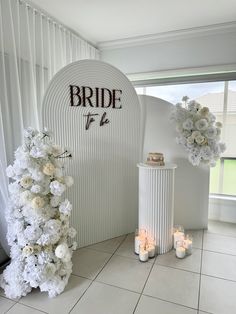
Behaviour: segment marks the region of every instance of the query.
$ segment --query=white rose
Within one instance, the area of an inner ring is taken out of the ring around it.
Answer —
[[[200,145],[204,143],[205,139],[205,137],[201,135],[199,135],[195,137],[195,139],[196,143]]]
[[[45,204],[45,202],[43,198],[39,196],[35,196],[37,197],[34,197],[31,203],[31,204],[34,209],[38,209],[43,207]]]
[[[31,192],[27,190],[23,192],[20,194],[20,205],[25,205],[30,201],[31,201],[33,196]]]
[[[194,138],[202,134],[200,133],[202,132],[197,131],[193,131],[192,134],[193,139]]]
[[[206,116],[209,114],[209,108],[208,107],[204,107],[200,110],[200,114],[205,117]]]
[[[202,129],[202,131],[207,129],[208,127],[208,123],[206,119],[201,119],[197,121],[196,121],[195,125],[197,129],[201,131]]]
[[[196,112],[201,109],[201,105],[194,100],[193,100],[189,102],[188,106],[188,110],[192,112]]]
[[[15,176],[14,167],[13,169],[12,165],[9,165],[6,169],[6,171],[7,177],[11,178]]]
[[[31,192],[36,194],[41,192],[42,191],[42,187],[39,185],[33,185],[31,188]]]
[[[59,211],[65,215],[69,215],[72,209],[72,206],[68,199],[66,199],[60,204],[59,208]]]
[[[58,196],[53,196],[50,201],[50,205],[55,208],[56,207],[58,206],[61,200],[62,199]]]
[[[29,245],[26,245],[23,249],[22,251],[24,256],[28,256],[32,254],[33,254],[34,250],[33,246]]]
[[[59,259],[64,259],[69,252],[69,249],[67,244],[65,243],[61,243],[63,244],[60,244],[56,247],[55,252],[56,257],[61,258]]]
[[[23,135],[24,133],[24,137],[27,138],[31,138],[38,134],[38,131],[37,130],[32,128],[33,127],[29,127],[25,129]]]
[[[194,142],[194,138],[191,136],[190,135],[187,139],[187,143],[189,144],[193,144]]]
[[[26,189],[32,186],[33,181],[31,177],[27,176],[24,176],[20,181],[21,186]]]
[[[54,181],[50,183],[50,192],[54,195],[58,196],[62,195],[66,188],[66,186],[65,185],[61,183],[56,180],[54,180]]]
[[[30,154],[33,158],[42,158],[46,157],[46,152],[40,147],[35,146],[31,149]]]
[[[212,127],[211,127],[207,129],[205,133],[205,136],[210,139],[214,139],[217,135],[217,131],[216,128]]]
[[[50,162],[49,162],[45,164],[43,168],[43,173],[49,176],[53,175],[53,174],[55,170],[55,169],[54,165]]]
[[[191,130],[193,127],[193,121],[189,118],[187,119],[183,122],[183,128],[187,130]]]

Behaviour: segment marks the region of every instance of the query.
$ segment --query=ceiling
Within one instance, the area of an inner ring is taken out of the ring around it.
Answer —
[[[95,44],[108,41],[149,35],[191,28],[236,21],[236,0],[144,0],[48,0],[30,0],[35,4],[89,41]]]

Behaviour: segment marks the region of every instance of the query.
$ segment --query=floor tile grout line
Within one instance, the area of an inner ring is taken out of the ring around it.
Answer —
[[[11,306],[10,307],[7,311],[4,312],[4,314],[5,314],[9,312],[16,304],[19,304],[16,302]]]
[[[137,308],[141,298],[143,294],[143,292],[145,288],[147,282],[149,278],[151,273],[156,261],[158,255],[157,254],[152,265],[149,272],[144,284],[143,289],[141,291],[140,295],[136,304],[134,308],[133,313],[134,314]]]
[[[170,268],[174,269],[191,273],[195,274],[200,275],[200,271],[201,271],[201,275],[209,277],[223,280],[232,282],[236,282],[236,280],[233,280],[225,278],[212,275],[205,273],[204,274],[200,269],[199,272],[189,270],[175,267],[163,264],[159,264],[161,263],[157,262],[158,258],[158,255],[154,262],[153,260],[153,264],[157,266],[158,265],[163,267]],[[102,281],[96,280],[96,282],[98,282],[109,285],[119,288],[124,289],[131,292],[138,293],[140,292],[138,292],[124,288],[118,287],[119,286],[109,284]],[[91,278],[80,275],[79,275],[72,273],[72,275],[81,278],[86,279],[91,281],[95,281],[95,279],[91,279]],[[114,254],[116,256],[129,259],[134,261],[138,261],[137,259],[125,256]],[[203,256],[203,252],[201,252],[201,256],[200,267],[201,269],[201,265]],[[9,299],[3,296],[2,296],[3,298],[7,299]],[[148,263],[152,264],[151,262]],[[226,254],[221,254],[224,255]],[[10,298],[9,300],[11,300]]]
[[[203,256],[204,252],[203,251],[202,249],[201,255],[200,270],[199,283],[198,298],[198,303],[197,308],[199,312],[200,301],[201,285],[202,268]],[[205,232],[203,229],[202,238],[202,247],[203,249],[204,240],[204,236]]]
[[[151,295],[145,294],[141,294],[144,296],[149,297],[155,299],[157,299],[164,302],[176,305],[187,308],[192,310],[199,311],[197,310],[199,309],[195,308],[189,306],[174,302],[164,299],[157,297],[155,297]]]
[[[128,234],[126,234],[124,238],[120,243],[118,246],[107,261],[105,263],[101,269],[97,274],[92,280],[90,279],[91,281],[89,285],[85,290],[83,293],[74,305],[70,310],[68,313],[68,314],[72,312],[72,311],[75,307],[80,301],[90,287],[96,279],[98,276],[102,271],[114,255],[115,253],[123,243],[128,236]]]
[[[216,232],[213,232],[206,229],[207,233],[210,234],[214,234],[226,237],[234,238],[235,240],[236,236],[236,235],[229,234]]]
[[[110,257],[106,262],[101,269],[97,274],[93,280],[93,281],[96,280],[96,279],[103,270],[105,267],[109,262],[115,254],[115,253],[120,247],[123,243],[127,237],[129,235],[125,235],[127,236],[123,239],[119,245],[114,251]]]
[[[25,304],[20,302],[20,300],[14,304],[9,310],[8,308],[8,311],[4,313],[8,313],[10,309],[17,305],[19,304],[29,308],[32,309],[33,309],[39,312],[40,313],[48,314],[50,313],[41,310],[35,307]]]
[[[214,276],[202,273],[201,275],[204,276],[217,279],[231,282],[236,283],[236,280],[232,280],[220,277],[216,276]]]
[[[99,280],[95,280],[96,283],[100,283],[111,287],[117,288],[121,290],[123,290],[137,294],[141,295],[140,294],[140,292],[139,292],[125,288],[118,286],[117,286],[113,284],[109,284],[105,282]]]
[[[223,252],[215,251],[207,249],[203,249],[203,251],[205,251],[214,253],[223,254],[221,255],[235,256],[236,258],[236,254],[225,253]]]
[[[212,312],[208,312],[200,310],[199,309],[198,314],[200,314],[201,311],[203,314],[205,313],[208,314],[216,314]]]
[[[156,267],[157,265],[160,266],[173,269],[182,271],[190,273],[199,275],[200,274],[200,270],[199,272],[193,271],[188,270],[184,269],[171,266],[157,263],[155,263]]]

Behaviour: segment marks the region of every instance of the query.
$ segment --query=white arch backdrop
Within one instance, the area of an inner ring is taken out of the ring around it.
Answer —
[[[103,62],[94,60],[83,60],[71,64],[65,67],[56,74],[50,83],[45,95],[43,103],[43,125],[52,130],[55,136],[55,141],[63,146],[70,147],[73,157],[68,163],[67,172],[74,176],[75,184],[70,190],[68,196],[73,205],[72,223],[77,230],[77,240],[80,247],[101,241],[133,231],[137,225],[138,209],[138,172],[136,166],[140,159],[141,154],[142,132],[140,124],[141,116],[139,101],[136,93],[132,85],[125,75],[112,66]],[[94,120],[86,131],[86,125],[89,112]]]
[[[176,143],[175,139],[176,137],[175,126],[170,120],[170,115],[173,108],[172,104],[158,98],[144,95],[140,95],[139,98],[143,112],[144,124],[144,140],[143,159],[146,159],[148,152],[153,151],[163,152],[166,160],[167,161],[177,164],[175,179],[175,200],[174,204],[175,214],[174,218],[175,224],[180,224],[189,229],[207,228],[208,222],[208,209],[209,187],[209,167],[205,166],[195,167],[189,163],[186,153],[181,146]]]

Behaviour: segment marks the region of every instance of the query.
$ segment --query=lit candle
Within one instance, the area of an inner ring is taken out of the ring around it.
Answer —
[[[140,239],[140,237],[139,236],[135,236],[135,254],[139,254]]]
[[[192,237],[188,235],[187,235],[183,242],[183,247],[185,248],[186,252],[187,255],[191,255],[192,253]]]
[[[135,254],[137,254],[138,256],[139,252],[139,251],[141,243],[145,241],[146,231],[143,229],[140,230],[140,233],[138,229],[136,229],[135,236],[135,246],[134,244],[135,248],[134,246]]]
[[[139,255],[139,260],[143,262],[147,262],[149,257],[149,252],[146,250],[142,248],[140,248]]]
[[[148,243],[147,249],[149,258],[151,258],[155,257],[156,249],[155,245],[149,244]]]
[[[151,258],[155,257],[156,253],[156,244],[154,238],[152,236],[148,236],[147,239],[147,244],[146,242],[147,246],[146,249],[147,249],[149,254],[149,258]]]
[[[180,258],[181,259],[185,257],[186,251],[184,247],[180,246],[176,248],[176,257]]]
[[[176,250],[176,243],[179,241],[183,241],[184,239],[184,231],[183,227],[179,226],[177,226],[176,228],[175,226],[174,237],[174,247]]]

